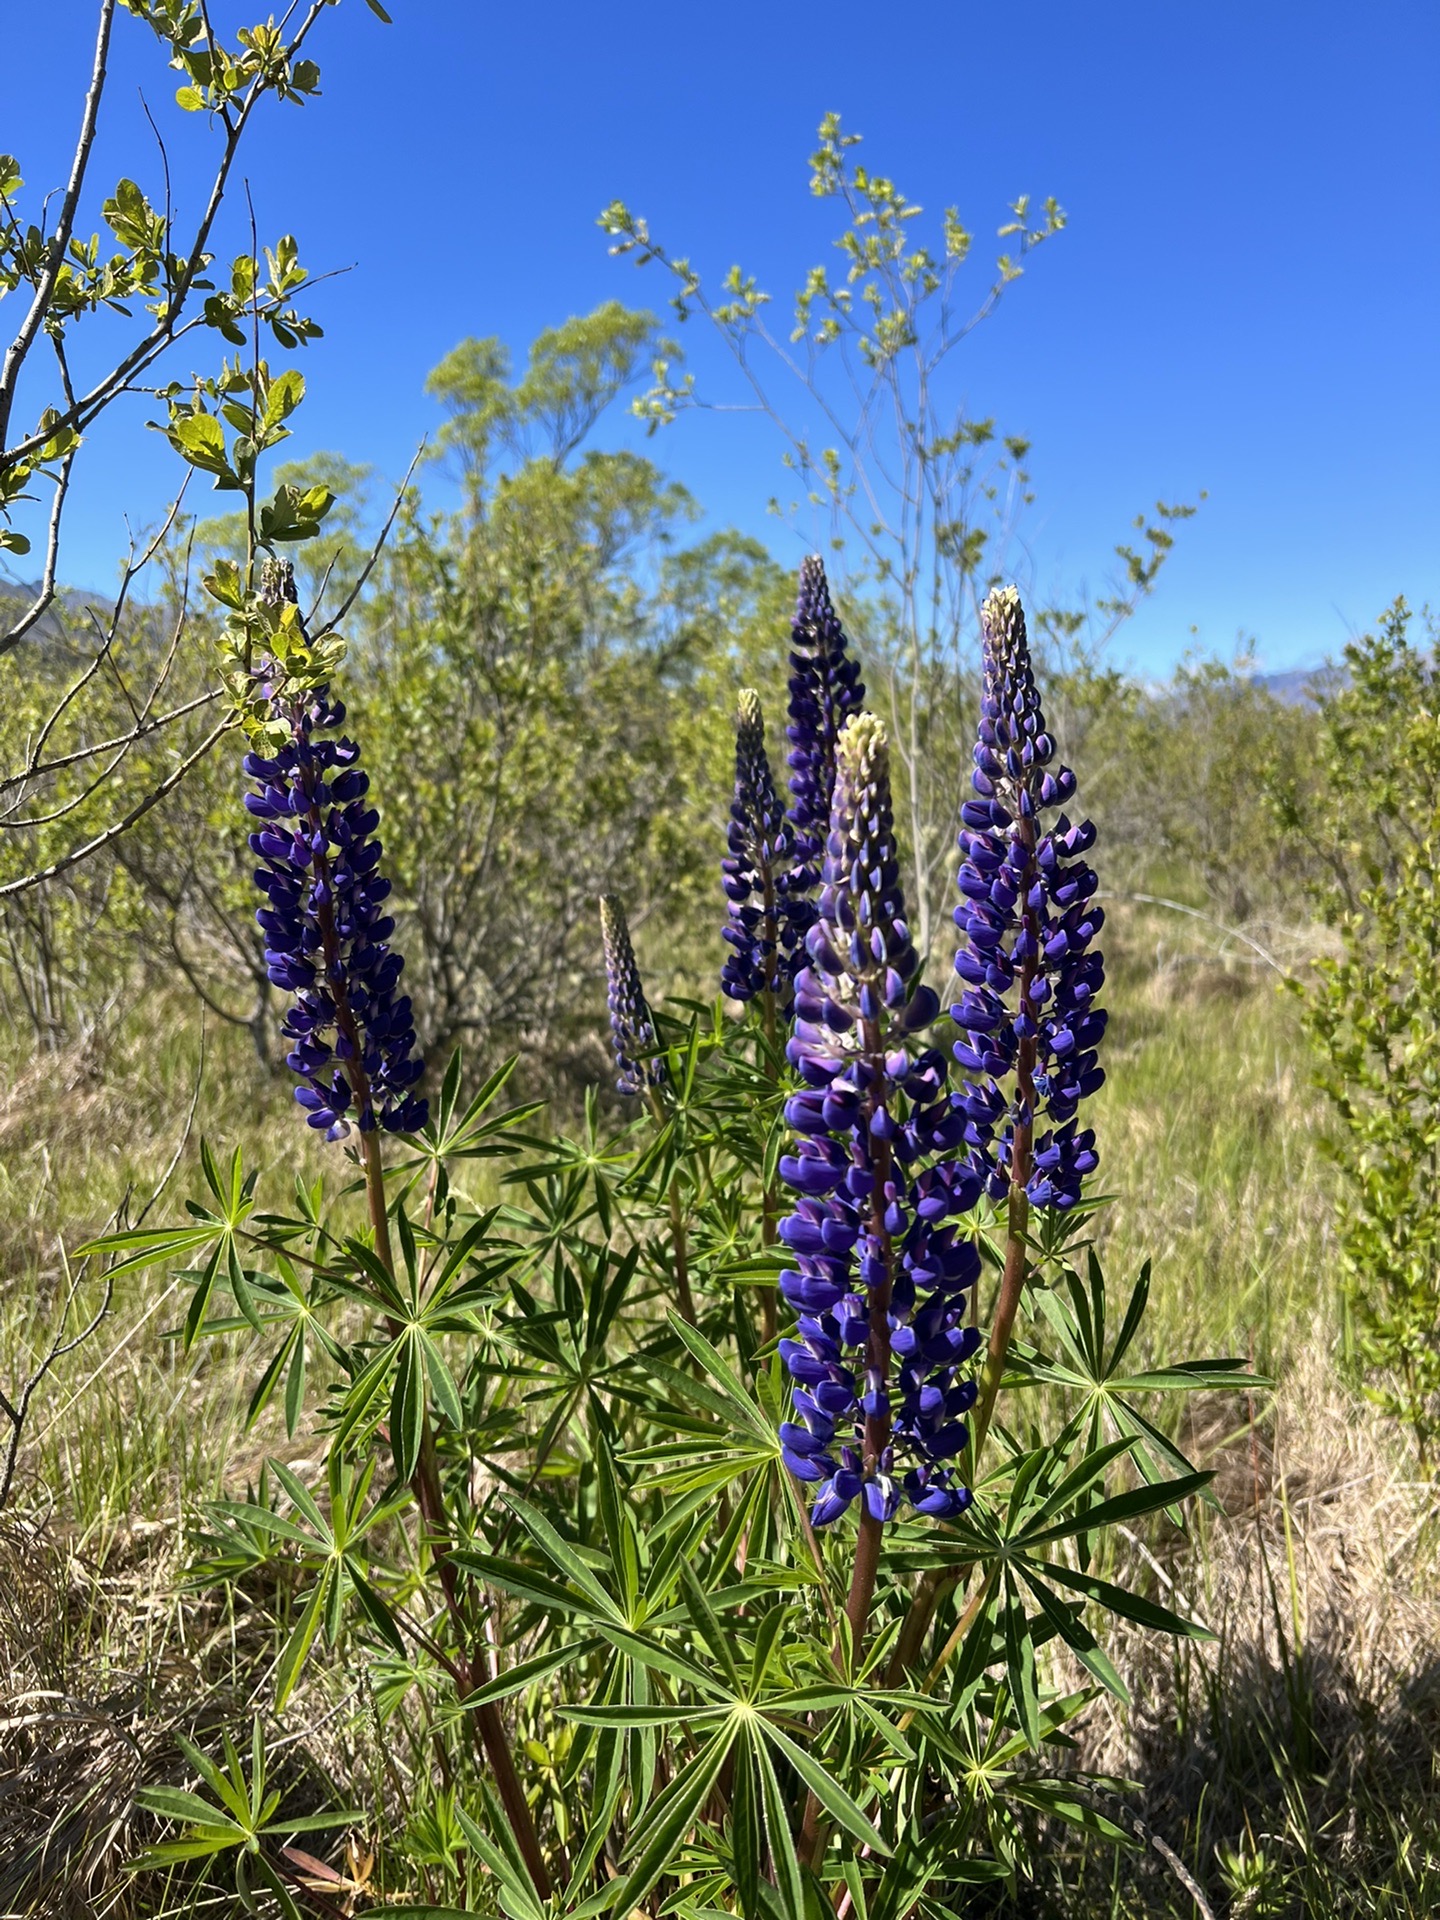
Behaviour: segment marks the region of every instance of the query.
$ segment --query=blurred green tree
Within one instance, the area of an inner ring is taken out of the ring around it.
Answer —
[[[1312,897],[1338,938],[1338,952],[1319,959],[1304,990],[1304,1022],[1320,1056],[1319,1080],[1337,1124],[1332,1146],[1347,1187],[1337,1223],[1354,1358],[1373,1373],[1371,1391],[1382,1405],[1411,1428],[1424,1459],[1431,1459],[1440,1424],[1440,914],[1440,646],[1432,623],[1421,646],[1411,638],[1412,613],[1402,598],[1389,609],[1377,630],[1344,649],[1344,674],[1320,695],[1317,778],[1276,784],[1276,797],[1286,828],[1312,855]]]

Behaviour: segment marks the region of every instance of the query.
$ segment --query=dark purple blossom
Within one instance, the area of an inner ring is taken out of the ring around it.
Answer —
[[[668,1068],[649,1005],[645,997],[629,935],[626,915],[617,895],[601,895],[600,910],[607,979],[607,995],[613,1045],[618,1069],[617,1090],[623,1094],[639,1094],[668,1083]]]
[[[724,993],[744,1003],[770,992],[777,1010],[787,1018],[793,1001],[793,977],[800,938],[791,909],[791,831],[777,795],[764,742],[764,723],[757,693],[745,688],[739,696],[736,724],[736,777],[728,834],[728,856],[722,860],[722,883],[729,909],[724,935],[731,948],[720,977]]]
[[[270,982],[296,996],[281,1028],[290,1045],[286,1063],[302,1079],[294,1094],[312,1126],[334,1140],[348,1132],[351,1119],[361,1128],[413,1134],[427,1123],[428,1103],[412,1091],[422,1072],[409,997],[396,996],[404,959],[388,943],[395,922],[384,909],[391,883],[379,873],[378,813],[367,802],[368,781],[356,742],[335,733],[345,720],[345,708],[322,688],[298,698],[287,714],[293,737],[270,758],[249,751],[243,769],[256,784],[244,803],[256,823],[248,842],[261,861],[253,876],[267,902],[255,915],[263,933]]]
[[[865,693],[858,662],[848,651],[846,637],[831,600],[822,557],[812,554],[802,562],[790,656],[788,754],[792,803],[787,814],[793,830],[793,894],[806,925],[814,914],[804,912],[804,900],[817,886],[830,820],[838,740],[847,720],[863,708]]]
[[[1083,1179],[1097,1164],[1093,1130],[1077,1130],[1078,1107],[1104,1080],[1096,1052],[1107,1018],[1096,1002],[1104,981],[1103,958],[1094,943],[1105,916],[1094,902],[1097,877],[1082,857],[1095,840],[1091,822],[1075,824],[1062,812],[1047,829],[1044,815],[1074,798],[1074,773],[1053,763],[1056,745],[1046,730],[1029,655],[1024,614],[1014,586],[992,592],[981,609],[984,644],[982,707],[972,780],[975,797],[962,807],[960,904],[954,915],[965,941],[955,957],[961,997],[949,1011],[964,1033],[953,1054],[970,1079],[961,1097],[967,1119],[966,1139],[995,1199],[1017,1184],[1032,1204],[1066,1209],[1079,1201]],[[1041,1117],[1054,1124],[1036,1136]]]
[[[955,1221],[978,1200],[982,1183],[968,1165],[953,1158],[967,1120],[947,1092],[944,1054],[911,1048],[940,1010],[936,994],[918,981],[919,962],[905,922],[892,817],[885,735],[873,715],[852,718],[839,738],[831,820],[816,920],[806,937],[809,964],[797,975],[794,1031],[786,1051],[802,1082],[785,1111],[799,1139],[780,1163],[781,1176],[801,1198],[779,1231],[796,1264],[778,1283],[799,1324],[780,1348],[793,1380],[796,1417],[780,1430],[786,1464],[799,1478],[818,1484],[811,1517],[818,1526],[834,1521],[857,1498],[873,1523],[891,1519],[903,1497],[920,1512],[943,1517],[961,1512],[971,1501],[953,1466],[968,1442],[965,1414],[976,1398],[975,1384],[961,1373],[979,1345],[979,1334],[964,1323],[968,1291],[979,1275],[979,1254]]]

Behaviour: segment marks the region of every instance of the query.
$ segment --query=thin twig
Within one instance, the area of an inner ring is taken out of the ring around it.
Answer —
[[[60,526],[69,486],[72,466],[78,446],[76,442],[62,458],[48,519],[45,558],[42,576],[34,599],[8,631],[0,636],[0,657],[19,645],[44,616],[54,602],[59,552]]]
[[[1164,1838],[1153,1830],[1137,1812],[1125,1802],[1117,1798],[1109,1803],[1121,1819],[1130,1826],[1137,1838],[1149,1845],[1161,1859],[1192,1900],[1202,1920],[1215,1920],[1215,1916],[1202,1890],[1179,1856]]]
[[[32,779],[39,779],[100,755],[131,746],[221,698],[226,690],[215,687],[145,722],[128,733],[86,746],[48,761],[38,762],[17,774],[0,777],[0,793]],[[0,826],[9,826],[10,822],[0,821]]]
[[[21,368],[46,318],[65,259],[96,133],[115,9],[115,0],[102,0],[92,70],[70,174],[54,233],[49,241],[47,261],[36,284],[31,304],[0,368],[0,447],[6,436]],[[46,433],[30,448],[13,457],[25,458],[25,451],[37,450],[51,435]]]
[[[228,714],[204,739],[196,749],[161,783],[132,808],[124,817],[50,865],[0,886],[0,899],[13,896],[45,883],[97,852],[125,832],[177,787],[234,723]]]
[[[271,83],[262,75],[251,84],[233,115],[227,106],[219,114],[226,131],[226,141],[203,213],[191,237],[184,268],[157,324],[122,360],[46,427],[9,448],[0,449],[0,468],[8,468],[32,457],[59,431],[72,427],[83,430],[124,389],[132,376],[145,369],[199,320],[177,325],[178,318],[200,272],[209,238],[227,189],[229,175],[247,123],[263,95],[271,90]],[[288,49],[291,57],[298,51],[331,0],[314,0]],[[9,417],[0,415],[0,441]],[[115,0],[103,0],[109,10]]]
[[[390,510],[365,563],[346,597],[334,615],[316,635],[318,639],[335,630],[344,619],[360,594],[384,547],[409,487],[409,483],[428,443],[427,437],[422,439],[398,488]],[[318,599],[316,607],[312,608],[311,617],[318,611]]]
[[[1241,941],[1252,949],[1261,960],[1284,979],[1291,977],[1285,968],[1258,942],[1241,930],[1229,926],[1205,912],[1167,898],[1139,892],[1109,894],[1109,898],[1144,904],[1153,904],[1202,921],[1215,927],[1227,936]]]

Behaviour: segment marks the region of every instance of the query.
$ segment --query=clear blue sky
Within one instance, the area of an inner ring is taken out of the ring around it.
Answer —
[[[780,292],[823,255],[834,212],[807,194],[805,163],[821,113],[832,108],[865,137],[864,158],[936,214],[948,202],[984,238],[1017,192],[1058,195],[1071,223],[965,351],[970,406],[1033,440],[1038,509],[1028,533],[1042,581],[1097,584],[1131,514],[1155,500],[1209,494],[1152,603],[1126,632],[1120,650],[1152,672],[1192,645],[1227,654],[1245,633],[1270,669],[1319,660],[1399,593],[1440,604],[1440,7],[1431,0],[1223,0],[1157,7],[1127,0],[804,6],[736,0],[717,7],[471,4],[471,0],[389,0],[392,28],[345,0],[316,36],[325,96],[302,110],[274,110],[245,160],[262,234],[291,226],[312,267],[355,266],[316,297],[328,336],[304,358],[311,394],[298,451],[327,446],[396,476],[436,414],[422,392],[425,373],[464,334],[499,333],[520,353],[535,331],[608,298],[658,302],[660,286],[609,256],[595,214],[620,196],[713,275],[737,259]],[[61,178],[94,33],[92,0],[43,0],[5,9],[0,136],[31,182]],[[140,417],[99,435],[71,528],[66,575],[99,586],[112,578],[126,510],[142,521],[164,497],[173,457]],[[716,518],[766,534],[763,501],[782,484],[775,445],[750,422],[711,416],[685,421],[654,446]],[[170,87],[145,28],[121,15],[110,122],[94,178],[157,173],[135,89],[168,110]],[[200,131],[192,119],[171,155],[179,174]],[[690,330],[701,379],[722,369]],[[231,30],[251,14],[220,0],[216,18]]]

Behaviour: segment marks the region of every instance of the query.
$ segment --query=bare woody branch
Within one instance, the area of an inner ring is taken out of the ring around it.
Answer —
[[[256,76],[233,114],[222,114],[227,137],[205,206],[184,259],[184,264],[159,319],[147,335],[85,394],[69,404],[42,428],[0,452],[0,471],[38,454],[56,434],[71,428],[82,432],[137,374],[145,370],[180,334],[179,318],[203,265],[205,250],[226,192],[233,163],[250,118],[261,99],[273,84],[263,73]],[[301,47],[330,0],[313,0],[288,49],[292,54]],[[12,394],[0,414],[0,440],[7,423]]]
[[[28,891],[53,879],[110,844],[142,818],[158,803],[177,788],[235,723],[232,716],[228,716],[210,731],[199,744],[168,776],[116,821],[95,836],[48,865],[0,886],[0,901]]]
[[[109,47],[115,11],[115,0],[102,0],[93,66],[68,182],[44,267],[37,281],[31,303],[0,368],[0,448],[6,439],[20,371],[45,322],[73,231],[75,217],[97,131],[99,110],[105,83]],[[23,452],[0,456],[7,464],[25,456]],[[49,438],[48,434],[40,437],[39,446]]]

